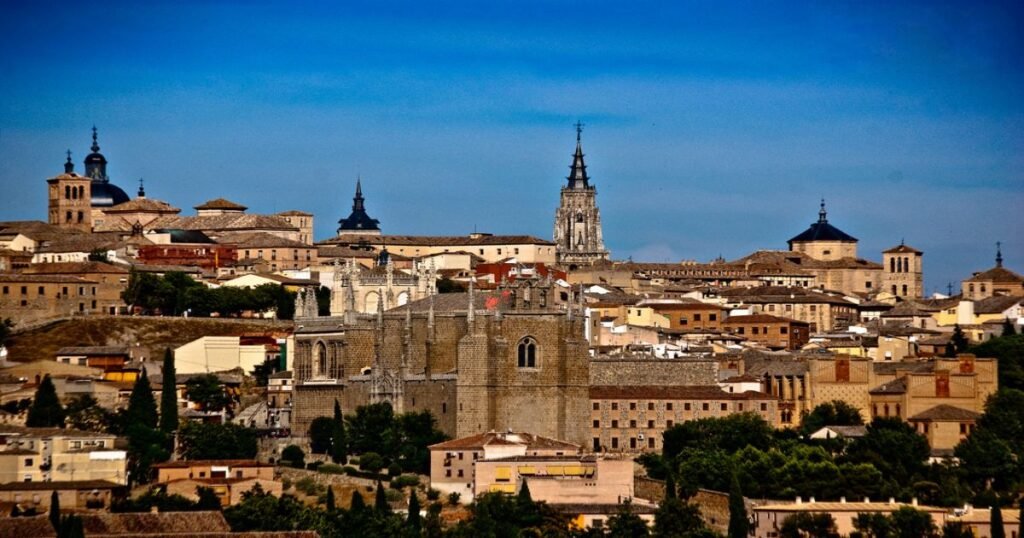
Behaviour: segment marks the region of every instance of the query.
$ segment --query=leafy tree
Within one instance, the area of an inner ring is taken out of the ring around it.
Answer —
[[[437,421],[429,411],[404,413],[398,416],[395,426],[397,431],[388,437],[397,438],[399,444],[398,459],[401,466],[404,471],[429,474],[430,457],[429,446],[447,440],[447,436],[437,428]]]
[[[61,517],[59,526],[57,530],[57,538],[84,538],[85,534],[83,528],[82,519],[78,516],[72,514]]]
[[[686,448],[711,449],[722,450],[729,453],[751,446],[764,450],[768,448],[772,441],[772,427],[757,414],[748,412],[735,414],[720,418],[708,418],[689,421],[677,424],[665,431],[663,454],[666,459],[672,459]]]
[[[284,461],[288,461],[293,467],[300,468],[304,468],[305,464],[304,460],[305,454],[299,446],[293,444],[287,446],[282,450],[281,459]]]
[[[959,324],[955,324],[953,333],[950,340],[954,347],[957,353],[961,353],[966,352],[970,344],[970,343]]]
[[[14,325],[13,321],[9,318],[2,318],[0,321],[0,348],[4,348],[11,335]]]
[[[158,423],[158,416],[157,407],[145,368],[143,368],[139,377],[134,384],[129,398],[129,402],[126,414],[126,423],[130,425],[140,425],[149,428],[156,428]]]
[[[427,515],[424,522],[424,533],[426,538],[441,538],[443,531],[441,519],[440,515],[443,508],[440,502],[434,502],[429,505],[427,509]]]
[[[408,508],[408,513],[406,523],[407,527],[417,536],[420,534],[422,524],[421,526],[420,504],[415,490],[414,488],[410,490],[410,496]]]
[[[211,511],[220,511],[222,507],[221,501],[212,488],[199,486],[196,491],[197,495],[196,508],[198,510]]]
[[[203,411],[218,412],[226,409],[230,411],[232,401],[231,397],[226,391],[223,385],[215,374],[205,374],[191,377],[185,383],[185,394],[187,399],[198,404]]]
[[[107,432],[112,420],[112,413],[98,405],[98,401],[89,394],[83,394],[74,398],[67,403],[65,424],[69,427],[78,430],[97,432]]]
[[[455,281],[446,276],[444,276],[438,280],[436,285],[438,293],[460,293],[465,292],[467,288],[464,284]]]
[[[836,400],[818,405],[809,413],[803,417],[801,428],[803,434],[808,435],[826,426],[850,426],[863,424],[863,419],[858,409],[841,400]]]
[[[221,424],[189,422],[179,430],[180,451],[183,459],[253,459],[257,453],[257,439],[255,430],[235,424]]]
[[[1009,336],[1013,336],[1017,334],[1016,328],[1013,322],[1007,317],[1004,320],[1002,328],[1002,332],[1001,336],[1005,337]]]
[[[677,498],[678,493],[675,481],[672,474],[670,472],[665,479],[665,499]]]
[[[334,421],[328,417],[316,417],[310,424],[308,434],[310,441],[310,448],[313,454],[325,454],[329,452],[331,448],[331,442],[334,431]]]
[[[980,357],[991,357],[998,360],[998,387],[1004,388],[1024,390],[1024,333],[994,338],[970,348],[970,352]]]
[[[784,520],[779,533],[780,538],[838,538],[835,522],[832,516],[827,513],[821,513],[799,512],[788,517]]]
[[[337,464],[341,464],[347,461],[347,448],[348,442],[346,433],[344,417],[341,408],[340,403],[335,398],[334,407],[333,428],[331,434],[331,445],[330,452],[332,461]]]
[[[364,406],[357,407],[355,415],[347,416],[349,441],[353,453],[362,454],[370,451],[387,454],[395,453],[396,444],[393,433],[394,415],[391,405],[387,401]]]
[[[384,467],[384,460],[380,455],[374,452],[367,452],[360,457],[359,462],[360,468],[368,472],[377,473]]]
[[[335,503],[335,498],[332,485],[328,485],[327,490],[326,498],[325,502],[326,508],[329,512],[333,512],[336,508]]]
[[[955,447],[954,454],[960,461],[965,478],[978,490],[983,490],[992,485],[1001,488],[1005,488],[1015,475],[1018,467],[1011,445],[994,433],[989,429],[979,427],[964,440]]]
[[[675,538],[692,536],[705,527],[696,506],[686,503],[675,497],[665,499],[659,506],[655,516],[653,535],[658,538]]]
[[[847,459],[854,463],[869,463],[873,465],[886,476],[894,480],[897,484],[906,485],[911,483],[911,477],[923,471],[930,452],[927,440],[899,418],[891,417],[877,417],[869,424],[865,435],[853,441],[847,450]]]
[[[974,538],[974,534],[969,527],[960,522],[955,522],[951,521],[945,523],[942,528],[941,537],[944,538]]]
[[[936,529],[930,514],[924,511],[910,507],[904,506],[892,513],[889,517],[892,522],[892,527],[896,535],[900,538],[925,538],[934,535]]]
[[[607,535],[610,538],[632,538],[649,536],[649,529],[646,523],[637,515],[633,512],[630,501],[626,501],[621,506],[619,512],[611,516],[607,521],[609,531]]]
[[[51,495],[49,515],[50,522],[53,526],[55,531],[60,532],[60,506],[58,493],[55,489]]]
[[[1005,538],[1005,529],[1000,507],[998,504],[994,504],[990,509],[990,538]]]
[[[57,396],[55,386],[47,374],[38,386],[26,420],[26,427],[64,427],[65,411],[61,405]]]
[[[159,421],[160,429],[166,434],[171,435],[178,429],[178,416],[176,384],[176,377],[173,352],[168,347],[165,350],[162,368],[162,381],[160,415]]]
[[[729,499],[729,510],[730,514],[728,530],[728,538],[746,538],[749,530],[749,523],[742,493],[737,475],[732,472]]]
[[[887,514],[877,512],[871,513],[858,513],[853,520],[853,527],[865,538],[890,538],[893,534],[893,524],[892,520]]]

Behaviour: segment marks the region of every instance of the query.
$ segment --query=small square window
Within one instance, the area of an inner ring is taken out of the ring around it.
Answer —
[[[649,402],[647,408],[648,410],[652,411],[655,409],[655,405],[653,402]]]
[[[593,423],[593,428],[600,428],[600,421],[598,420],[594,420]]]
[[[668,402],[667,404],[666,402],[666,410],[668,411],[672,411],[673,409],[673,404],[672,402]]]
[[[630,410],[636,410],[637,407],[636,402],[630,402]]]
[[[593,402],[592,407],[594,411],[600,410],[600,402]]]

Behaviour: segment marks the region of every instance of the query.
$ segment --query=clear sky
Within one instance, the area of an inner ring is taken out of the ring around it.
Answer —
[[[94,123],[114,182],[133,195],[140,177],[145,178],[147,194],[185,209],[221,195],[263,213],[297,208],[315,213],[317,238],[326,238],[349,211],[356,176],[361,174],[369,213],[393,234],[463,234],[475,230],[551,237],[553,214],[574,146],[573,122],[582,119],[589,172],[598,190],[606,243],[614,257],[648,261],[734,259],[761,247],[779,249],[816,219],[819,197],[827,199],[830,222],[860,239],[860,256],[872,259],[901,240],[924,251],[928,293],[993,265],[995,241],[1002,240],[1007,266],[1024,271],[1024,2],[740,2],[484,2],[336,3],[163,2],[9,2],[0,21],[0,219],[45,219],[45,179],[59,173],[69,147],[80,171]]]

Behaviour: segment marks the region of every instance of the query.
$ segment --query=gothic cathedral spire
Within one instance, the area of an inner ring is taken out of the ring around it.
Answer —
[[[608,251],[604,248],[599,212],[596,202],[596,188],[591,184],[587,174],[581,140],[583,123],[577,122],[575,126],[577,133],[577,144],[566,185],[562,187],[560,205],[556,211],[554,233],[558,263],[570,269],[593,264],[595,261],[608,259]]]

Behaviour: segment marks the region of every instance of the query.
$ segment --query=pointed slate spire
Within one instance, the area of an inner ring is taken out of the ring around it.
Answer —
[[[65,163],[64,162],[64,167],[65,173],[69,174],[74,172],[74,164],[72,160],[72,154],[69,148],[66,153],[67,159]]]
[[[577,144],[570,171],[568,178],[568,188],[573,189],[590,189],[589,180],[587,175],[581,143],[581,136],[583,124],[578,121],[575,125],[577,132]]]
[[[1003,257],[1001,251],[1001,242],[997,242],[996,245],[997,246],[996,265],[998,267],[1002,267],[1003,265]]]
[[[357,177],[357,183],[356,188],[355,195],[353,199],[353,211],[364,211],[364,198],[362,194],[361,187],[361,177]]]

